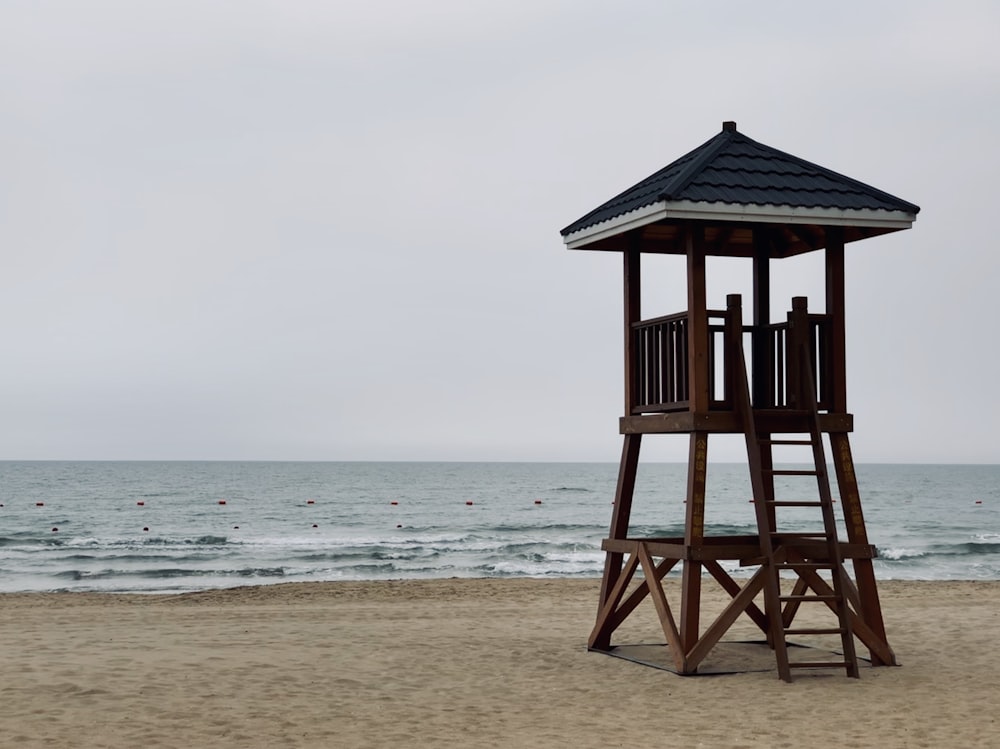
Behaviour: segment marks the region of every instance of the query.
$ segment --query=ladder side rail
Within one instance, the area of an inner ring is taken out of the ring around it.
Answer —
[[[787,681],[791,680],[787,649],[782,625],[779,575],[775,560],[772,540],[775,529],[770,519],[765,501],[766,491],[764,482],[760,443],[758,438],[750,396],[746,365],[742,343],[742,319],[741,296],[737,294],[727,295],[728,321],[729,330],[726,339],[733,365],[730,370],[735,404],[739,411],[743,422],[754,502],[762,561],[763,590],[769,630],[769,639],[774,650],[780,679]]]
[[[832,567],[831,573],[836,609],[839,622],[845,664],[849,675],[853,677],[859,676],[849,610],[845,596],[843,559],[840,548],[822,434],[820,427],[816,393],[815,376],[811,366],[811,335],[801,335],[808,332],[808,321],[804,298],[796,298],[795,302],[801,301],[801,305],[793,303],[793,316],[797,317],[797,355],[800,372],[798,382],[800,386],[799,397],[801,405],[809,412],[809,431],[811,436],[813,457],[827,546],[828,559]]]

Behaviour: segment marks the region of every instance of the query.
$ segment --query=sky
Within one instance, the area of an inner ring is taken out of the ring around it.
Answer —
[[[750,137],[875,186],[922,207],[913,229],[847,246],[848,401],[856,420],[852,443],[857,462],[1000,463],[1000,358],[995,307],[1000,269],[995,218],[1000,155],[1000,4],[986,0],[833,3],[534,0],[530,2],[225,0],[0,0],[0,459],[611,461],[620,458],[622,281],[619,254],[566,250],[559,230],[616,194],[714,136],[729,119]],[[643,317],[684,310],[683,260],[656,257],[644,267]],[[775,314],[796,294],[823,305],[821,252],[774,265]],[[709,305],[723,307],[726,293],[749,293],[750,266],[721,260],[709,263]],[[646,437],[644,460],[687,460],[687,438]],[[746,452],[726,436],[709,442],[710,460],[742,460]]]

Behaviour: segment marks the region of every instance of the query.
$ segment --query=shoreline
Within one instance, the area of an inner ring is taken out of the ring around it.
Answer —
[[[60,593],[0,593],[0,665],[6,677],[0,689],[0,733],[10,745],[84,747],[444,746],[589,747],[659,742],[708,747],[750,747],[835,741],[852,747],[993,746],[1000,742],[1000,726],[992,707],[1000,690],[1000,581],[879,581],[879,590],[889,638],[901,667],[862,668],[859,680],[829,673],[797,675],[792,685],[780,682],[775,671],[684,677],[585,650],[601,583],[597,579],[451,578],[420,580],[279,583],[176,594]],[[616,637],[616,642],[663,642],[651,605],[645,601]],[[706,585],[706,609],[725,600],[725,593]],[[672,605],[676,586],[666,583]]]

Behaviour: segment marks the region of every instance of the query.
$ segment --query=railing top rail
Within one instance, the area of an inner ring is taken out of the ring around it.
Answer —
[[[642,320],[632,323],[632,328],[636,329],[689,319],[688,310],[668,315]],[[707,316],[710,318],[718,318],[725,319],[728,315],[728,311],[724,310],[707,310]]]
[[[635,329],[688,319],[689,315],[687,311],[681,312],[654,318],[639,321],[632,323],[632,328]]]

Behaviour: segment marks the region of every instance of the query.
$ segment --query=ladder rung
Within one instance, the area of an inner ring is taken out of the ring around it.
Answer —
[[[841,628],[796,628],[794,629],[788,629],[784,630],[786,636],[789,635],[821,635],[844,634],[845,630]]]
[[[820,501],[784,501],[768,500],[764,502],[770,506],[779,507],[823,507],[824,503]]]
[[[803,532],[791,533],[775,531],[771,531],[770,535],[792,540],[798,539],[803,540],[827,539],[829,534],[822,532],[807,533]]]
[[[850,668],[851,664],[846,661],[820,661],[818,662],[791,662],[787,665],[791,668]]]
[[[763,445],[782,445],[791,446],[795,445],[802,446],[812,446],[813,442],[810,440],[782,439],[759,439],[758,442]]]
[[[776,476],[817,476],[821,475],[820,471],[815,470],[787,469],[765,469],[764,472]]]
[[[798,602],[827,601],[839,601],[842,597],[835,595],[826,595],[808,594],[806,595],[789,595],[779,596],[779,600],[783,602],[789,602],[793,601]]]

